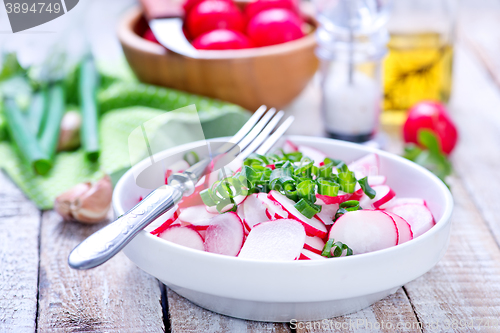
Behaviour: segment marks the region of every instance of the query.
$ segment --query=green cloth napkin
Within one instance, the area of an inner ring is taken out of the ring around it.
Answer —
[[[44,176],[36,175],[26,163],[20,158],[16,147],[7,141],[0,141],[0,166],[29,198],[41,209],[52,209],[55,197],[80,182],[97,180],[105,173],[110,174],[115,182],[130,166],[128,143],[128,137],[133,130],[145,122],[165,113],[192,104],[196,105],[199,118],[191,115],[184,116],[174,113],[161,117],[162,121],[157,130],[169,134],[165,149],[195,140],[196,136],[190,135],[189,128],[200,121],[206,139],[210,138],[233,135],[249,118],[249,112],[236,105],[171,89],[138,83],[134,79],[124,80],[107,76],[106,80],[111,83],[99,93],[98,98],[101,112],[100,129],[101,156],[98,163],[92,163],[86,160],[82,150],[57,154],[54,166],[50,173]]]

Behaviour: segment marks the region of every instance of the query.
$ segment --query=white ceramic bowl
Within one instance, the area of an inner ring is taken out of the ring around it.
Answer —
[[[157,278],[179,294],[202,307],[222,314],[245,319],[263,321],[288,322],[293,319],[305,321],[325,319],[358,311],[395,292],[400,287],[426,273],[442,258],[448,245],[451,225],[450,218],[453,202],[450,192],[440,180],[424,168],[395,155],[360,145],[322,138],[295,136],[290,135],[289,139],[296,143],[315,147],[332,157],[349,162],[372,152],[379,153],[382,173],[387,176],[387,182],[400,197],[420,197],[425,199],[437,222],[433,228],[421,236],[402,245],[375,252],[347,257],[318,261],[271,262],[249,260],[197,251],[168,242],[143,231],[126,246],[124,252],[137,266]],[[113,204],[116,215],[121,215],[135,204],[139,196],[150,191],[138,188],[134,181],[133,171],[129,170],[119,181],[114,191]],[[196,147],[197,143],[174,148],[178,151]]]

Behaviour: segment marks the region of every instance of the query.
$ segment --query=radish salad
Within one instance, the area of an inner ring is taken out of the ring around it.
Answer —
[[[369,154],[349,164],[329,157],[314,148],[287,141],[277,152],[263,156],[254,154],[244,161],[234,161],[220,171],[206,175],[199,181],[193,194],[182,199],[172,217],[166,220],[161,217],[155,222],[151,233],[167,241],[202,251],[250,259],[282,261],[295,260],[318,260],[367,253],[399,245],[423,234],[435,224],[434,219],[424,200],[419,198],[400,198],[386,183],[386,176],[379,174],[379,157],[375,154]],[[181,171],[197,160],[194,153],[167,170],[166,180],[171,173]]]

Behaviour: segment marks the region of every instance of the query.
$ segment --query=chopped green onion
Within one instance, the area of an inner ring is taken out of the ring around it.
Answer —
[[[334,220],[335,222],[341,216],[346,213],[350,211],[355,211],[363,209],[359,206],[359,201],[355,200],[350,200],[340,204],[338,209],[335,215]]]
[[[363,191],[370,199],[374,199],[376,195],[376,191],[372,189],[368,183],[368,177],[364,177],[364,178],[358,180],[358,182],[361,187]]]
[[[301,214],[308,218],[312,218],[315,215],[321,211],[321,206],[313,204],[312,204],[307,200],[303,198],[297,202],[294,206]]]
[[[347,166],[344,162],[342,162],[336,166],[337,170],[338,170],[339,174],[342,173],[348,173],[349,171],[348,167]]]
[[[346,172],[341,172],[338,174],[338,178],[340,187],[341,190],[347,193],[353,193],[355,189],[356,185],[357,182],[355,177],[354,172],[348,171]]]
[[[346,256],[354,255],[353,254],[353,252],[351,248],[341,242],[337,242],[332,238],[326,242],[326,243],[321,254],[322,256],[330,258],[333,257],[341,257],[344,251],[346,252]],[[332,253],[332,248],[333,250],[333,256]]]
[[[326,242],[326,243],[321,254],[322,256],[330,258],[331,256],[332,258],[331,252],[331,248],[333,247],[335,240],[332,238]]]
[[[333,164],[331,165],[336,166],[344,162],[342,161],[337,159],[333,159],[326,157],[328,158],[325,158],[323,162],[325,165],[329,164]]]
[[[297,188],[297,193],[300,197],[308,200],[311,202],[315,202],[316,200],[315,192],[316,186],[315,182],[309,179],[299,183],[296,188]]]
[[[183,158],[187,163],[191,166],[195,164],[200,160],[198,155],[196,152],[192,151],[186,153]]]
[[[209,188],[200,192],[200,196],[205,205],[211,207],[211,206],[215,206],[217,203],[213,198],[212,190]]]
[[[328,180],[322,179],[321,178],[317,180],[318,186],[318,194],[323,195],[334,197],[338,195],[339,188],[338,184]]]
[[[346,245],[341,242],[335,242],[332,247],[333,249],[333,257],[341,257],[345,249],[346,253],[346,256],[349,256],[353,254],[353,250]]]

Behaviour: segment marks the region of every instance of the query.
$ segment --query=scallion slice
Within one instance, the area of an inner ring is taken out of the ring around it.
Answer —
[[[366,177],[359,179],[358,182],[361,187],[363,191],[370,199],[374,199],[376,195],[376,191],[372,189],[368,183],[368,177]]]
[[[294,206],[301,214],[308,218],[312,218],[315,215],[321,211],[321,206],[315,205],[316,204],[312,204],[307,200],[303,198],[297,202]]]

